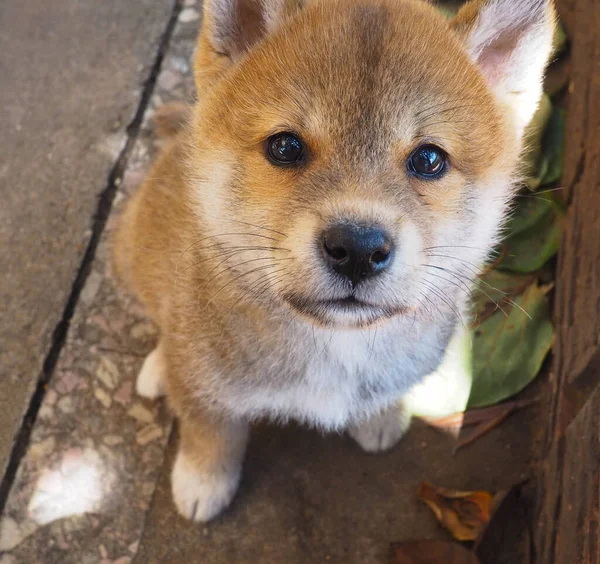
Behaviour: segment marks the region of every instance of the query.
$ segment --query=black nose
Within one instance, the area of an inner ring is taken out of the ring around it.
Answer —
[[[393,252],[392,242],[383,230],[375,227],[369,227],[350,224],[338,224],[331,227],[324,232],[321,239],[324,255],[327,262],[335,271],[350,280],[354,286],[363,280],[382,271],[390,265]]]

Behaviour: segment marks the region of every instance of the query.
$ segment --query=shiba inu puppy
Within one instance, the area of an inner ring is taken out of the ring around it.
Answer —
[[[452,334],[463,329],[471,286],[495,243],[514,190],[523,132],[537,108],[553,37],[554,11],[549,0],[476,0],[465,5],[453,19],[447,21],[434,7],[417,0],[206,0],[195,64],[198,99],[188,124],[166,149],[122,216],[114,243],[117,273],[142,302],[160,329],[160,341],[143,365],[137,384],[139,394],[153,398],[165,393],[180,422],[180,448],[172,475],[173,500],[182,516],[198,521],[210,520],[229,504],[238,486],[250,422],[256,418],[293,419],[324,429],[346,429],[367,452],[392,448],[409,426],[400,404],[403,394],[438,366]]]

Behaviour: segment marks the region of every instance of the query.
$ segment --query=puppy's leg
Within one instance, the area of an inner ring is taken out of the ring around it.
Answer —
[[[145,398],[154,399],[165,395],[166,361],[165,360],[163,347],[160,342],[157,346],[145,359],[136,381],[136,390],[137,394]]]
[[[351,425],[348,429],[350,435],[365,451],[373,453],[385,451],[393,447],[404,435],[410,427],[410,416],[406,413],[401,404],[398,404],[367,420],[362,421],[355,425]]]
[[[215,418],[207,414],[203,416],[195,414],[193,418],[180,419],[180,446],[172,473],[172,488],[175,505],[182,516],[197,522],[208,521],[219,514],[232,500],[238,487],[248,434],[247,423]]]

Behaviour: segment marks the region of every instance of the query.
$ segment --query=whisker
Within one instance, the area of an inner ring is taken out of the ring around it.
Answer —
[[[451,311],[455,313],[463,326],[466,331],[467,327],[461,314],[456,305],[448,299],[438,287],[430,281],[426,280],[421,280],[421,282],[427,284],[427,285],[433,293],[451,309]]]
[[[206,215],[211,218],[220,221],[228,221],[256,228],[261,229],[272,232],[285,237],[285,234],[277,230],[271,228],[258,225],[248,222],[234,219],[230,218],[225,218]]]
[[[213,255],[191,264],[184,269],[176,271],[180,274],[182,274],[190,269],[212,260],[216,260],[225,256],[229,258],[239,253],[253,251],[274,251],[279,250],[288,251],[288,249],[279,247],[247,246],[248,247],[242,246],[228,248],[226,247],[222,251],[220,245],[216,245],[211,248],[218,248],[220,252],[213,254]],[[208,247],[205,249],[209,249],[212,247]]]
[[[466,260],[460,258],[445,254],[426,253],[428,258],[433,257],[447,258],[453,260],[463,263],[472,267],[472,271],[475,275],[479,275],[483,269],[475,264]]]
[[[256,301],[270,289],[279,281],[283,279],[291,273],[284,267],[283,267],[275,271],[267,274],[264,279],[255,284],[250,288],[248,290],[246,294],[248,296],[252,295],[250,302]]]
[[[265,291],[270,287],[269,284],[275,281],[269,277],[275,276],[275,279],[281,278],[281,275],[277,277],[277,274],[283,272],[284,276],[287,273],[285,267],[283,267],[278,270],[271,272],[267,273],[264,278],[259,279],[259,281],[251,286],[248,290],[244,291],[231,307],[229,309],[228,313],[230,315],[239,302],[243,299],[253,294],[253,289],[258,286],[262,287],[265,283],[265,278],[267,285],[263,291]],[[254,295],[250,301],[251,304],[260,295]]]
[[[241,274],[230,280],[215,293],[208,301],[205,306],[205,310],[213,302],[217,295],[221,292],[226,288],[240,279],[253,273],[264,270],[270,268],[274,268],[278,265],[275,262],[270,264],[261,266]]]
[[[257,258],[249,259],[240,263],[231,264],[226,268],[222,270],[215,275],[210,278],[204,285],[202,289],[206,288],[211,282],[220,276],[231,270],[252,262],[268,260],[280,261],[281,260],[291,260],[289,259],[266,257],[259,257]],[[208,277],[231,257],[229,256],[222,261],[209,272],[205,275]]]
[[[515,307],[518,309],[531,320],[531,315],[517,303],[509,297],[509,293],[500,290],[479,277],[479,281],[498,293],[502,294],[503,300],[510,305]],[[504,315],[508,317],[508,313],[500,306],[499,302],[495,300],[486,292],[480,288],[475,288],[474,291],[478,291],[484,294]],[[466,280],[470,280],[470,278],[460,274],[441,267],[435,267],[441,269],[458,278],[461,277]]]
[[[430,315],[433,315],[434,311],[430,308],[434,307],[440,314],[444,314],[443,313],[438,305],[421,292],[420,291],[420,294],[417,298],[421,304],[425,307],[426,312]],[[425,303],[419,298],[423,297],[426,301]]]
[[[459,282],[463,285],[448,279],[440,275],[429,272],[428,275],[444,280],[449,283],[452,284],[459,289],[464,292],[467,296],[471,296],[472,292],[470,288],[461,280],[459,278]],[[426,264],[422,264],[423,267],[432,268],[440,270],[447,272],[452,275],[455,274],[443,268],[431,265]]]
[[[421,265],[427,267],[438,269],[448,273],[456,278],[462,282],[464,286],[468,288],[466,284],[461,280],[467,280],[468,282],[472,282],[472,279],[462,274],[439,266],[431,265]],[[508,315],[502,308],[499,303],[495,300],[486,292],[480,288],[474,288],[468,290],[468,295],[471,296],[475,290],[479,291],[485,295],[504,315],[508,317]],[[446,280],[451,283],[453,281]]]
[[[442,246],[434,246],[423,249],[424,251],[440,249],[463,248],[476,250],[483,251],[487,253],[495,253],[499,252],[492,249],[472,246],[458,245],[446,245]]]
[[[215,234],[204,237],[193,243],[181,253],[184,254],[202,242],[210,239],[222,237],[235,236],[249,236],[258,237],[278,242],[280,241],[278,239],[260,234],[249,233],[239,232],[234,233],[227,233]],[[214,243],[217,245],[218,243]]]

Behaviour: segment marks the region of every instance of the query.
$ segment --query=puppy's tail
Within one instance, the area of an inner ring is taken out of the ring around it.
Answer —
[[[173,137],[181,131],[189,120],[191,116],[191,109],[187,104],[174,102],[159,106],[152,117],[153,127],[155,132],[158,137],[165,138]]]

